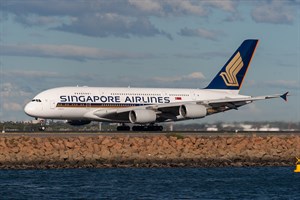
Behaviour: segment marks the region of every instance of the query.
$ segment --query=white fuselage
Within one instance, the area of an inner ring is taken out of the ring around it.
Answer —
[[[237,98],[246,97],[227,91],[221,90],[187,89],[154,88],[136,88],[100,87],[61,87],[44,91],[35,96],[32,101],[27,104],[24,111],[29,115],[37,118],[54,119],[81,120],[112,121],[110,122],[129,122],[123,120],[102,118],[93,114],[95,111],[104,113],[124,108],[137,109],[141,106],[180,103],[185,104],[183,103],[229,98]]]

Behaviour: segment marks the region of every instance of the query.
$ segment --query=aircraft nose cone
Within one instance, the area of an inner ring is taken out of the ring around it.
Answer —
[[[24,110],[27,115],[31,116],[35,117],[34,116],[36,109],[34,105],[33,106],[32,102],[28,103],[25,107]]]

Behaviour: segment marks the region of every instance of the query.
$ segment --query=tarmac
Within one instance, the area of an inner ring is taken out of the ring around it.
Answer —
[[[80,131],[76,132],[72,131],[73,132],[67,131],[53,131],[31,132],[25,132],[21,131],[15,132],[9,132],[1,133],[0,132],[0,136],[5,136],[9,137],[14,136],[18,136],[41,137],[49,137],[53,136],[58,137],[74,137],[83,136],[87,137],[100,136],[127,136],[131,137],[150,136],[160,136],[174,134],[179,134],[183,136],[236,136],[240,135],[245,136],[250,136],[254,135],[259,136],[277,136],[300,135],[300,132],[289,132],[291,131],[286,132],[282,131],[266,132],[255,132],[251,131],[251,132],[244,131],[234,132],[230,131],[226,132],[222,131],[215,131],[217,132],[211,131],[162,131],[158,132],[148,131],[139,132],[129,131],[100,131],[96,132],[92,131]]]

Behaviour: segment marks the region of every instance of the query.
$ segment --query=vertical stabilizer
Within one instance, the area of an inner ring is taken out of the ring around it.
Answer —
[[[252,58],[259,40],[255,39],[249,39],[244,41],[231,57],[226,63],[221,70],[215,77],[211,82],[205,89],[206,89],[229,90],[238,92],[240,89],[243,83],[244,78],[246,74]]]

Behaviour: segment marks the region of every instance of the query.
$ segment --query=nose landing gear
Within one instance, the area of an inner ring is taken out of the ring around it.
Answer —
[[[45,131],[46,129],[46,120],[45,119],[41,119],[35,118],[38,120],[39,120],[40,125],[38,129],[40,131]]]

